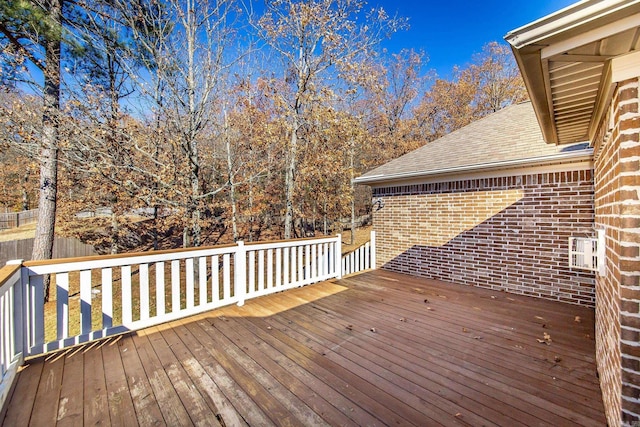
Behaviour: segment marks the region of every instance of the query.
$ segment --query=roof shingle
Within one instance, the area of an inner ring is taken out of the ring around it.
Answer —
[[[459,168],[479,169],[491,164],[513,161],[542,158],[568,152],[579,152],[589,153],[588,144],[575,144],[571,146],[555,146],[544,142],[531,102],[524,102],[519,104],[512,105],[472,123],[366,173],[356,180],[371,182],[378,180],[383,181],[394,176],[410,174],[421,175],[432,175],[444,170]]]

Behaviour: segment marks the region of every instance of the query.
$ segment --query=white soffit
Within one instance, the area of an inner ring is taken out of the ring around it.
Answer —
[[[611,95],[611,59],[640,50],[640,0],[607,0],[601,1],[585,0],[509,33],[505,38],[511,44],[530,96],[546,142],[560,144],[593,140],[598,124]]]

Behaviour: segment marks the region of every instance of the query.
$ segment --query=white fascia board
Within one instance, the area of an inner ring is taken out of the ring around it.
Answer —
[[[539,19],[531,23],[516,29],[508,33],[505,38],[509,43],[517,49],[532,45],[576,27],[592,21],[600,19],[631,5],[640,3],[640,0],[583,0],[554,13]]]
[[[541,59],[551,58],[555,56],[596,41],[602,40],[611,36],[640,26],[640,13],[636,13],[611,23],[572,37],[567,39],[542,48],[541,53]]]
[[[464,174],[472,174],[503,171],[508,170],[530,168],[536,167],[563,166],[568,163],[592,164],[593,150],[589,149],[568,153],[560,153],[555,155],[532,158],[489,163],[448,168],[429,171],[422,171],[392,174],[387,175],[383,174],[379,174],[370,176],[362,176],[354,179],[353,184],[365,184],[369,185],[378,184],[385,184],[397,182],[439,178],[447,178],[448,181],[453,176]],[[503,175],[502,172],[495,176]],[[439,182],[444,179],[438,179]]]
[[[613,83],[617,83],[640,76],[640,51],[635,51],[628,54],[621,56],[612,59],[612,75],[611,80]]]

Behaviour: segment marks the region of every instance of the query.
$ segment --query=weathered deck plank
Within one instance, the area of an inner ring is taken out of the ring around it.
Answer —
[[[53,399],[53,403],[57,405],[57,426],[77,426],[83,424],[84,389],[83,385],[84,366],[83,347],[78,347],[69,350],[65,355],[65,360],[63,377],[58,403]]]
[[[64,361],[64,354],[48,356],[46,364],[45,362],[36,394],[32,415],[30,420],[30,424],[37,425],[51,425],[56,423],[58,408],[57,402],[61,387],[63,375]]]
[[[106,384],[105,373],[105,365],[102,357],[101,346],[107,343],[104,341],[98,341],[91,344],[85,353],[84,360],[84,425],[110,425],[109,403]]]
[[[119,349],[122,337],[114,337],[102,346],[102,355],[104,363],[104,370],[106,374],[106,385],[110,418],[111,425],[124,427],[135,424],[132,420],[136,420],[135,410]]]
[[[417,425],[573,425],[596,426],[605,423],[594,362],[593,311],[576,306],[437,282],[381,271],[375,271],[249,301],[244,307],[229,307],[28,361],[28,366],[20,372],[3,424],[13,425],[76,425],[99,422],[116,425]],[[540,342],[546,332],[552,338],[548,345]]]
[[[29,425],[34,404],[35,404],[36,395],[44,365],[44,357],[40,357],[26,362],[19,373],[19,377],[8,404],[3,425],[10,426],[22,426]]]

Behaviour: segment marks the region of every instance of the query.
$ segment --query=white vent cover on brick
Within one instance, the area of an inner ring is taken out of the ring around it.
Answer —
[[[605,234],[604,230],[597,230],[597,237],[588,238],[580,237],[569,237],[569,267],[599,272],[600,276],[604,275],[605,269],[604,254],[605,256]]]

